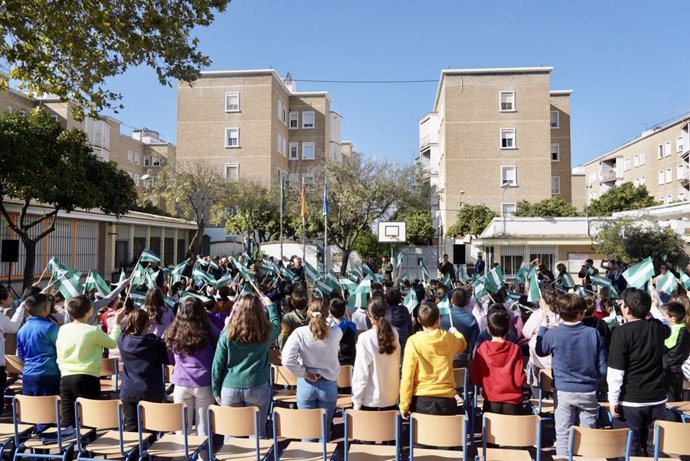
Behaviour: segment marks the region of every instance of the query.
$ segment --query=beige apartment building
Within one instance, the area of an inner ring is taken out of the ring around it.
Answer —
[[[176,155],[175,145],[162,140],[158,132],[144,128],[133,131],[130,136],[121,132],[122,124],[119,120],[106,116],[99,119],[86,117],[80,122],[72,118],[72,104],[49,97],[33,97],[13,88],[0,92],[0,111],[11,111],[18,110],[27,112],[37,107],[43,108],[66,129],[78,128],[84,131],[95,154],[104,161],[113,160],[123,170],[128,173],[138,187],[142,187],[146,181],[154,181],[160,168],[167,163],[174,163]]]
[[[557,195],[570,202],[572,197],[571,181],[570,104],[571,91],[552,91],[550,87],[551,67],[533,68],[463,69],[442,71],[432,112],[419,121],[420,143],[420,160],[438,191],[438,201],[431,206],[439,236],[455,222],[457,213],[463,204],[484,204],[499,214],[510,216],[515,211],[517,202],[523,200],[535,202]]]
[[[281,177],[286,178],[288,183],[314,185],[324,161],[342,161],[343,153],[340,130],[342,117],[331,109],[331,100],[327,92],[297,92],[295,83],[288,77],[282,78],[273,70],[244,70],[240,71],[204,71],[193,84],[180,83],[178,87],[178,116],[177,135],[178,157],[179,161],[202,160],[213,164],[227,181],[245,180],[275,188]]]
[[[638,137],[584,164],[581,168],[585,174],[585,195],[587,202],[597,198],[613,187],[628,182],[638,185],[645,185],[651,195],[664,204],[690,200],[690,114],[686,114],[670,122],[646,130]]]

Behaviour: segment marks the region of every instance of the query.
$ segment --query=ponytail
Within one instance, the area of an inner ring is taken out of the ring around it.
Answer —
[[[329,306],[323,299],[315,298],[310,301],[308,307],[307,314],[310,318],[309,323],[309,328],[315,340],[324,340],[328,335],[328,325],[326,320],[328,315]]]
[[[397,348],[395,342],[396,338],[391,324],[386,318],[387,307],[383,300],[379,298],[372,298],[368,305],[368,309],[371,320],[376,325],[377,337],[379,348],[379,353],[389,355],[393,353]]]

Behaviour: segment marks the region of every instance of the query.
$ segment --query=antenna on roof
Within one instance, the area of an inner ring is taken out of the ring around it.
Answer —
[[[288,86],[290,86],[291,85],[293,80],[291,75],[289,71],[284,78],[284,83]]]

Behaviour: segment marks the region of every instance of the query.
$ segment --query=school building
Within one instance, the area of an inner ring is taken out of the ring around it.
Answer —
[[[55,256],[64,263],[83,273],[96,269],[107,281],[123,267],[131,268],[144,248],[149,248],[158,254],[166,265],[174,265],[185,258],[190,241],[196,229],[196,224],[185,220],[137,212],[131,212],[119,217],[104,214],[98,211],[76,210],[70,213],[60,212],[56,221],[55,230],[37,244],[35,271],[35,278],[39,277],[51,257]],[[25,253],[23,246],[20,241],[19,248],[19,261],[12,266],[12,280],[20,286],[24,269]],[[39,205],[31,205],[28,211],[29,223],[46,213],[50,212],[52,208]],[[0,239],[18,239],[4,218],[0,218]],[[6,207],[12,216],[21,212],[21,203],[6,200]],[[1,263],[0,268],[0,282],[5,284],[9,275],[9,263]],[[32,230],[35,235],[48,228],[48,222]]]

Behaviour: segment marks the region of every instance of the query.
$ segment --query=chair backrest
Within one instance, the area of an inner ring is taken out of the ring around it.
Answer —
[[[465,389],[467,373],[467,368],[454,368],[453,373],[455,384],[455,389],[461,388]]]
[[[17,355],[6,354],[5,356],[6,368],[6,372],[19,374],[23,373],[24,363]]]
[[[186,429],[183,415],[186,410],[186,405],[183,403],[157,403],[140,401],[138,405],[140,418],[140,430],[145,431],[165,432],[182,431]]]
[[[101,363],[101,367],[99,376],[104,377],[109,377],[114,375],[117,373],[118,361],[116,358],[103,358]]]
[[[396,440],[396,429],[398,412],[394,410],[377,412],[371,411],[361,411],[349,409],[345,413],[346,422],[345,424],[348,429],[347,438],[351,439],[369,442],[380,442]]]
[[[277,349],[269,349],[268,354],[268,359],[270,364],[279,366],[282,365],[282,358],[281,351]]]
[[[278,407],[274,407],[274,419],[275,437],[294,439],[318,439],[323,438],[323,420],[326,413],[325,409],[293,409]]]
[[[283,366],[277,365],[272,365],[273,380],[273,384],[284,386],[297,386],[297,379],[293,373],[290,370]]]
[[[492,413],[484,413],[483,418],[483,440],[487,443],[512,447],[519,447],[540,446],[540,417],[536,415],[526,415],[522,416],[508,415],[504,415]]]
[[[570,451],[573,456],[580,456],[590,458],[616,458],[626,456],[629,450],[629,429],[597,429],[572,426],[570,430]]]
[[[118,428],[120,424],[120,400],[99,400],[87,399],[79,397],[76,401],[76,416],[81,426],[98,429],[111,429]]]
[[[690,455],[690,424],[686,423],[665,421],[657,420],[655,424],[655,437],[654,446],[659,449],[659,452],[671,455]]]
[[[56,403],[61,401],[59,396],[33,396],[17,395],[14,397],[15,401],[18,422],[33,424],[57,424],[59,415],[56,409]]]
[[[552,385],[553,378],[550,370],[545,369],[541,369],[539,373],[539,388],[544,392],[550,393],[553,392]]]
[[[339,372],[337,378],[337,388],[347,388],[351,387],[351,381],[353,369],[353,365],[340,365]]]
[[[216,434],[233,437],[247,437],[256,435],[258,430],[256,424],[259,408],[254,406],[244,407],[223,407],[215,405],[211,405],[208,409],[209,413],[210,430],[212,434]]]
[[[466,441],[466,417],[463,415],[447,416],[412,413],[410,416],[411,424],[411,428],[410,440],[411,444],[419,444],[440,447],[465,447]]]

